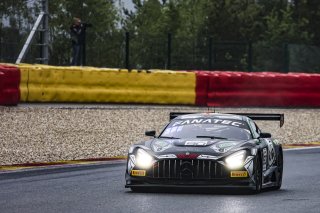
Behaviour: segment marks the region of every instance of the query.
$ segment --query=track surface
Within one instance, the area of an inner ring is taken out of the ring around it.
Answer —
[[[280,191],[265,191],[258,195],[242,195],[243,192],[225,191],[210,192],[206,191],[172,191],[153,193],[134,193],[124,187],[124,179],[125,163],[108,163],[70,167],[61,167],[53,169],[39,169],[35,170],[0,174],[0,213],[15,212],[90,212],[182,212],[242,212],[246,213],[253,212],[320,212],[320,148],[315,149],[293,150],[285,151],[284,158],[285,164],[283,186]]]

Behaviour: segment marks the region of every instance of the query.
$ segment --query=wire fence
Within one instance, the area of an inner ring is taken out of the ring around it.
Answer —
[[[160,36],[140,35],[136,35],[128,33],[121,33],[102,39],[93,43],[90,42],[93,35],[88,34],[87,39],[86,52],[87,58],[86,65],[91,66],[117,68],[140,69],[161,69],[184,70],[213,70],[246,71],[305,72],[320,72],[320,47],[311,45],[293,44],[282,43],[276,44],[272,44],[262,41],[252,43],[245,41],[216,41],[212,38],[196,38],[186,37],[182,38],[169,34]],[[0,62],[15,63],[21,49],[26,39],[26,35],[14,39],[2,37],[0,33]],[[53,42],[50,46],[50,57],[49,64],[54,65],[69,65],[71,60],[71,44],[68,38],[61,38],[58,44]],[[37,45],[37,38],[28,53],[24,63],[40,63],[36,60],[40,55],[40,46]]]

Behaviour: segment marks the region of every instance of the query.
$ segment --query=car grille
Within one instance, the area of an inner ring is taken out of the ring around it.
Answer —
[[[151,169],[147,173],[149,177],[156,178],[179,179],[213,179],[226,178],[228,173],[224,166],[220,164],[215,161],[207,160],[200,160],[196,159],[196,160],[167,159],[165,160],[161,160],[155,163]]]

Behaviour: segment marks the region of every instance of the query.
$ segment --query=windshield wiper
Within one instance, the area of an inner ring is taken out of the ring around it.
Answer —
[[[227,138],[214,136],[196,136],[196,138],[204,138],[217,139],[229,139]]]
[[[179,138],[173,137],[163,136],[158,137],[160,138],[173,139],[181,139]]]

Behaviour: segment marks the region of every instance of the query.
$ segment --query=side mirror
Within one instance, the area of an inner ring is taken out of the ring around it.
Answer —
[[[272,137],[270,133],[260,133],[260,138],[271,138]]]
[[[146,136],[150,136],[154,137],[156,135],[156,131],[154,130],[150,131],[146,131],[145,134]]]

